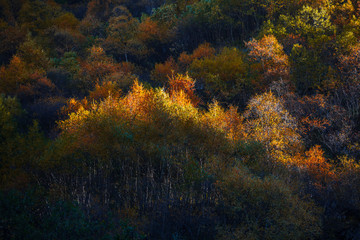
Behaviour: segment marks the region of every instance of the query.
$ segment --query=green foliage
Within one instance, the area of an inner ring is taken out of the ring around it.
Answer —
[[[336,27],[331,21],[331,17],[328,9],[324,6],[316,8],[309,6],[304,6],[296,16],[286,15],[280,15],[278,22],[275,26],[271,23],[266,24],[264,28],[264,34],[274,34],[279,40],[284,42],[284,46],[290,54],[290,63],[292,70],[292,80],[300,94],[312,93],[322,88],[328,74],[329,64],[332,55],[328,52],[332,45],[334,37],[336,33]]]
[[[359,146],[360,86],[359,81],[360,61],[360,7],[358,0],[274,0],[107,0],[103,1],[57,0],[0,0],[0,93],[0,112],[0,239],[275,239],[353,239],[359,235]]]
[[[244,60],[244,54],[239,50],[235,48],[224,48],[218,55],[202,58],[204,59],[197,59],[192,62],[189,68],[189,73],[196,79],[204,83],[205,89],[208,93],[208,96],[212,96],[216,98],[220,101],[224,101],[231,102],[235,100],[238,95],[244,93],[242,92],[250,86],[246,78],[247,71],[247,66]]]
[[[36,35],[44,33],[43,31],[50,27],[53,23],[54,19],[60,15],[60,7],[52,5],[52,6],[43,1],[36,0],[34,1],[26,1],[22,6],[19,12],[19,16],[18,20],[22,25],[25,29]]]
[[[0,119],[1,139],[3,140],[12,138],[16,132],[17,131],[16,118],[20,116],[23,112],[19,103],[15,98],[7,97],[1,94],[0,99],[0,109],[1,115],[0,113],[1,118]]]
[[[32,72],[38,71],[39,72],[46,72],[46,71],[50,66],[50,62],[48,57],[44,50],[32,39],[30,35],[28,35],[26,41],[19,46],[18,50],[16,55],[26,64],[28,69]]]
[[[128,55],[130,54],[142,56],[146,50],[142,43],[136,36],[138,30],[139,22],[136,18],[133,18],[131,14],[127,9],[123,7],[119,7],[117,11],[121,13],[110,18],[109,25],[107,29],[108,37],[106,40],[105,45],[111,52],[113,55],[117,56],[118,59],[122,59],[128,62]],[[125,58],[119,58],[122,54]]]
[[[75,30],[76,28],[79,24],[79,20],[71,13],[65,13],[61,15],[54,20],[54,25],[61,29]]]
[[[36,95],[30,92],[37,90],[34,89],[35,85],[46,85],[51,88],[52,83],[44,77],[45,73],[50,66],[50,61],[43,49],[28,35],[27,40],[19,46],[16,54],[12,58],[9,64],[0,68],[0,75],[2,79],[0,86],[0,92],[7,94],[15,95],[19,95],[24,90],[31,93],[28,95]],[[41,79],[43,81],[41,84]]]
[[[331,40],[331,36],[335,33],[335,28],[331,21],[330,16],[328,10],[324,7],[316,8],[309,6],[304,6],[301,10],[296,16],[284,15],[279,16],[279,23],[275,27],[275,29],[268,28],[266,31],[273,34],[281,39],[287,35],[285,34],[290,34],[299,35],[305,38],[308,45],[315,48],[321,48],[323,44],[324,44]]]
[[[170,26],[174,26],[175,23],[176,25],[176,20],[177,16],[176,11],[176,5],[174,4],[166,4],[160,7],[155,10],[151,17],[152,19],[157,21],[170,27]]]
[[[311,50],[301,45],[295,44],[292,49],[289,60],[293,70],[292,76],[292,80],[297,90],[301,94],[310,94],[315,92],[321,90],[325,84],[326,78],[330,75],[328,74],[330,67],[322,61],[323,59],[320,55]]]
[[[66,201],[55,201],[44,198],[41,193],[37,192],[29,191],[22,193],[15,191],[0,191],[0,211],[2,218],[0,225],[1,226],[0,237],[7,239],[73,239],[104,239],[108,240],[112,239],[131,240],[142,239],[141,235],[125,223],[118,224],[109,216],[101,220],[86,216],[83,210],[76,204]]]
[[[243,166],[239,166],[230,171],[219,184],[223,193],[224,209],[224,214],[227,223],[219,232],[218,239],[312,239],[317,237],[320,233],[321,226],[319,217],[321,213],[320,209],[317,209],[312,201],[304,200],[293,194],[287,185],[282,181],[271,176],[262,179],[251,175]]]
[[[1,163],[0,167],[1,175],[0,185],[2,189],[13,188],[21,189],[26,187],[32,180],[30,169],[40,157],[46,145],[46,141],[39,132],[38,124],[35,122],[28,129],[22,124],[18,124],[20,116],[24,113],[18,101],[14,98],[6,97],[1,94],[0,101],[0,110],[1,114],[0,131],[0,157]],[[21,129],[25,129],[26,133],[22,133]]]
[[[75,77],[78,73],[80,70],[80,66],[78,60],[77,53],[75,52],[66,52],[62,58],[61,58],[59,63],[58,65],[63,68],[70,73],[72,77]]]

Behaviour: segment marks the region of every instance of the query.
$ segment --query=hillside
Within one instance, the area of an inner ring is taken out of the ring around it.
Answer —
[[[283,239],[354,240],[360,238],[360,0],[144,0],[0,0],[0,239],[59,239],[167,240],[204,239],[279,240]]]

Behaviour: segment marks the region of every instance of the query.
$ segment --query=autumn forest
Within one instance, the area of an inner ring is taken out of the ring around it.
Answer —
[[[309,240],[360,239],[360,0],[0,0],[0,239],[87,240],[93,239],[116,240]]]

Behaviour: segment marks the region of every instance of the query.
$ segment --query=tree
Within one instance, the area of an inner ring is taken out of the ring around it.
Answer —
[[[79,24],[79,20],[71,13],[68,12],[61,15],[54,20],[54,24],[57,28],[62,29],[74,31],[78,26]]]
[[[30,35],[28,35],[26,41],[22,43],[19,47],[16,55],[23,60],[27,67],[31,72],[38,71],[36,72],[41,72],[43,73],[47,71],[50,66],[50,61],[45,51],[32,39]]]
[[[3,66],[1,66],[0,71],[1,80],[0,91],[2,93],[11,94],[15,94],[18,88],[21,84],[25,83],[30,74],[29,69],[27,68],[25,63],[19,57],[15,55],[11,60],[8,66],[7,67]]]
[[[262,76],[263,80],[259,84],[267,86],[273,81],[288,81],[290,72],[288,56],[284,52],[282,46],[273,35],[271,35],[262,37],[259,41],[254,39],[246,43],[246,45],[249,50],[249,56],[252,61],[259,63],[261,67],[260,72]]]
[[[276,25],[268,24],[265,28],[264,34],[272,34],[285,46],[285,52],[289,52],[289,61],[291,68],[291,80],[300,94],[314,93],[318,90],[322,89],[323,85],[327,78],[331,73],[334,57],[332,44],[335,37],[336,28],[331,21],[331,17],[329,13],[329,9],[324,5],[320,4],[320,6],[312,6],[304,5],[297,15],[293,16],[284,14],[279,16],[279,19]]]
[[[258,177],[251,174],[250,171],[243,166],[239,165],[231,169],[218,183],[223,199],[223,210],[220,214],[224,217],[224,225],[219,226],[220,230],[216,239],[298,239],[315,238],[319,236],[321,231],[321,224],[319,220],[321,209],[317,207],[312,200],[307,199],[303,199],[292,192],[285,182],[272,176]]]
[[[240,97],[247,97],[243,95],[248,86],[248,83],[246,79],[246,73],[247,67],[244,60],[244,54],[235,48],[224,48],[219,54],[194,60],[189,67],[189,74],[200,82],[204,84],[204,89],[206,92],[208,98],[214,97],[221,102],[244,103]]]
[[[0,189],[3,190],[17,189],[19,190],[26,189],[32,182],[37,180],[34,174],[38,169],[36,164],[44,150],[46,145],[46,140],[39,131],[39,125],[35,122],[31,125],[25,125],[23,119],[24,113],[17,99],[12,97],[5,97],[4,95],[0,95],[0,173]]]
[[[43,1],[37,0],[33,1],[28,1],[23,4],[19,12],[19,16],[18,20],[21,25],[26,29],[36,36],[36,35],[40,34],[44,34],[44,30],[48,29],[49,27],[53,25],[53,21],[60,15],[60,7],[57,5],[50,5]]]
[[[200,59],[212,57],[215,55],[215,50],[210,44],[205,42],[206,43],[201,44],[194,50],[192,54],[188,54],[185,52],[181,53],[178,59],[179,65],[184,69],[185,69],[194,61],[198,59]]]
[[[3,64],[8,64],[11,58],[16,52],[16,51],[20,44],[24,41],[25,37],[25,33],[18,27],[12,26],[1,20],[0,21],[0,63]]]
[[[33,84],[32,80],[37,79],[45,79],[43,77],[47,70],[50,66],[50,61],[46,54],[40,46],[29,36],[28,36],[26,41],[20,45],[16,53],[11,60],[8,66],[2,66],[0,70],[0,75],[2,79],[0,90],[3,93],[14,95],[17,94],[21,86],[27,85],[28,87]],[[51,85],[50,81],[48,85]]]
[[[351,123],[351,114],[343,106],[334,104],[334,98],[319,94],[311,96],[298,97],[290,93],[288,96],[284,98],[286,107],[292,116],[293,116],[297,119],[298,123],[299,132],[301,135],[307,148],[321,144],[321,147],[325,150],[327,155],[349,154],[350,152],[347,146],[350,144],[355,125]]]
[[[82,91],[86,91],[91,90],[95,87],[96,83],[100,83],[104,81],[106,77],[110,75],[120,71],[119,66],[111,57],[107,56],[102,47],[92,46],[89,50],[89,55],[86,60],[80,63],[81,68],[77,77],[82,81],[78,84],[81,84]]]
[[[360,44],[357,44],[350,47],[350,50],[348,54],[344,54],[339,56],[339,67],[344,80],[348,80],[356,82],[359,82],[360,62]]]
[[[165,84],[170,76],[171,76],[175,73],[179,72],[179,68],[177,64],[173,58],[171,56],[168,60],[163,63],[157,63],[154,68],[151,72],[151,79],[156,82],[158,82],[162,84]]]
[[[143,43],[137,38],[137,34],[139,23],[137,19],[133,18],[130,12],[124,7],[118,7],[113,10],[114,14],[110,19],[109,24],[107,31],[108,36],[103,46],[108,49],[111,53],[115,55],[118,60],[122,58],[119,56],[124,56],[125,61],[128,62],[128,57],[130,54],[140,57],[146,53]]]
[[[169,91],[170,96],[174,95],[178,92],[183,91],[190,99],[193,105],[196,106],[200,101],[200,99],[196,96],[195,91],[195,81],[187,75],[183,75],[179,74],[175,75],[176,74],[171,74],[173,75],[168,77],[169,79],[168,83]]]
[[[287,157],[293,156],[297,152],[302,149],[302,142],[298,130],[296,119],[294,119],[284,107],[280,99],[275,97],[272,92],[269,92],[253,97],[250,101],[244,114],[246,123],[245,131],[247,132],[249,139],[257,141],[264,144],[269,155],[270,156],[278,161],[286,161]]]

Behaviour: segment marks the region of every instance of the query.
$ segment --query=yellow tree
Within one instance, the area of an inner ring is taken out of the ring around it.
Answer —
[[[184,68],[188,67],[194,60],[203,58],[210,57],[214,56],[215,52],[215,50],[210,44],[205,42],[206,43],[201,44],[194,50],[192,54],[188,54],[185,52],[181,53],[181,54],[178,59],[179,65]]]
[[[276,98],[272,92],[269,92],[253,97],[250,101],[244,114],[246,121],[246,129],[249,139],[257,141],[264,144],[268,153],[274,158],[283,161],[288,157],[302,149],[302,143],[298,132],[296,119],[294,119],[284,107],[280,99]]]
[[[29,70],[27,68],[25,63],[19,57],[15,55],[11,60],[8,66],[7,67],[3,66],[0,69],[0,76],[1,80],[0,85],[0,92],[2,93],[11,94],[15,94],[17,90],[21,84],[25,83],[30,74]]]
[[[261,75],[261,80],[259,85],[263,85],[267,86],[273,81],[283,80],[286,81],[289,79],[289,74],[290,72],[288,56],[284,52],[283,47],[273,35],[266,35],[259,40],[254,39],[246,43],[247,48],[250,50],[249,55],[250,59],[256,64],[252,66],[256,68],[254,70],[259,70]],[[257,67],[256,63],[259,65]]]
[[[247,82],[245,77],[246,73],[246,65],[244,59],[244,54],[239,50],[235,48],[224,48],[219,54],[201,58],[199,59],[195,59],[191,64],[189,68],[189,74],[200,82],[204,84],[204,87],[209,96],[214,97],[220,101],[233,101],[243,93],[247,85]]]

